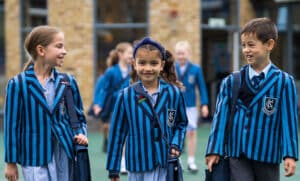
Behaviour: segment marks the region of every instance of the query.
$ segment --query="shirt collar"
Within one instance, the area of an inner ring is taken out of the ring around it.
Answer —
[[[162,91],[161,90],[160,81],[158,81],[158,88],[157,89],[152,95],[158,94]],[[142,85],[142,81],[141,83],[142,87],[147,94],[149,94],[148,89],[147,91],[146,87],[144,87],[143,83]],[[150,96],[151,96],[151,95],[150,95]]]
[[[249,67],[249,76],[250,80],[255,76],[259,75],[261,73],[257,73],[250,65]],[[271,63],[270,63],[263,69],[262,73],[263,71],[264,74],[266,78],[268,72],[271,67]]]

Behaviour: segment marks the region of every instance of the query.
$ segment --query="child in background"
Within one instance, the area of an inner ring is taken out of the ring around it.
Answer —
[[[169,155],[178,157],[181,152],[184,140],[187,119],[184,100],[183,96],[179,89],[182,85],[177,80],[174,67],[174,61],[172,55],[167,51],[157,42],[149,38],[145,38],[135,45],[133,56],[135,60],[133,64],[132,81],[134,84],[122,91],[118,97],[112,119],[109,138],[107,161],[107,168],[110,179],[114,181],[119,180],[120,165],[122,148],[126,138],[126,167],[128,171],[128,181],[139,180],[165,181],[167,173],[166,167],[167,161]],[[164,138],[168,140],[170,147],[168,147]],[[159,120],[155,119],[156,114]]]
[[[109,67],[101,77],[102,80],[101,91],[97,93],[99,99],[97,99],[93,107],[94,113],[97,116],[102,111],[106,111],[112,114],[114,105],[110,106],[112,110],[104,110],[102,109],[107,100],[106,98],[110,95],[112,95],[114,100],[115,100],[120,91],[129,85],[130,79],[129,73],[131,69],[132,61],[132,54],[133,48],[131,44],[127,42],[121,42],[117,44],[115,49],[111,51],[107,60],[107,63]],[[111,118],[110,116],[103,120],[103,131],[105,140],[104,141],[104,147],[106,147],[108,138],[110,120]],[[124,155],[122,161],[121,173],[126,175],[125,158]],[[115,101],[109,103],[111,104],[115,104]],[[106,148],[104,148],[103,151],[106,152]]]
[[[184,84],[184,89],[181,90],[184,96],[186,103],[186,110],[188,118],[188,123],[186,137],[187,143],[188,157],[187,161],[188,165],[188,170],[192,173],[196,173],[198,170],[197,166],[195,162],[195,156],[197,144],[197,140],[198,116],[198,109],[196,105],[196,88],[199,90],[201,107],[201,115],[203,118],[207,118],[209,114],[208,103],[208,98],[204,76],[201,67],[195,64],[190,61],[191,49],[190,44],[186,41],[178,41],[175,46],[176,70],[179,80]]]
[[[230,158],[230,170],[231,180],[236,181],[280,181],[280,163],[283,158],[284,162],[285,175],[290,176],[294,175],[298,158],[298,133],[297,94],[294,80],[292,76],[284,72],[275,66],[270,59],[270,54],[274,47],[277,40],[278,34],[275,24],[269,18],[258,18],[250,21],[241,29],[241,37],[242,53],[249,64],[240,69],[241,83],[237,101],[235,107],[235,111],[231,130],[228,134],[227,147],[224,147],[224,135],[230,112],[230,105],[232,97],[232,88],[233,76],[231,75],[225,78],[222,83],[216,106],[211,133],[209,137],[206,154],[206,163],[211,172],[213,168],[213,164],[217,164],[221,156],[226,153]]]
[[[78,87],[76,81],[72,76],[67,76],[69,77],[75,105],[74,106],[81,125],[78,130],[72,130],[66,104],[63,93],[67,87],[63,82],[65,77],[56,71],[55,67],[61,67],[64,61],[64,57],[66,53],[64,41],[64,33],[60,30],[54,27],[48,26],[38,26],[33,29],[25,39],[25,51],[31,57],[25,66],[23,72],[9,80],[6,91],[6,97],[4,119],[4,140],[5,160],[6,164],[5,171],[5,177],[10,181],[17,181],[19,176],[17,162],[21,165],[25,181],[49,181],[53,180],[62,181],[69,181],[73,180],[71,175],[72,165],[72,159],[74,159],[74,140],[80,144],[87,144],[86,129],[86,123]]]

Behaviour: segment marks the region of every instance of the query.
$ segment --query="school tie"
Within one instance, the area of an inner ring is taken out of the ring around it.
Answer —
[[[253,83],[254,88],[258,88],[260,84],[260,83],[264,78],[265,77],[263,72],[261,73],[260,74],[256,76],[252,76],[254,77],[250,80],[252,80],[252,85]]]

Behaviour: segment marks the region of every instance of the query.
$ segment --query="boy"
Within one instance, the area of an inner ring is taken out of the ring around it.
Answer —
[[[206,163],[211,172],[214,164],[218,163],[221,155],[227,154],[230,158],[230,172],[232,180],[257,181],[279,181],[280,177],[279,165],[282,159],[284,160],[285,176],[294,176],[296,164],[295,163],[298,159],[298,136],[297,125],[298,121],[297,112],[297,95],[294,81],[292,76],[282,71],[273,64],[270,59],[270,54],[275,45],[278,36],[275,24],[269,18],[258,18],[250,21],[241,29],[241,36],[242,52],[248,64],[240,70],[241,82],[233,120],[231,130],[228,134],[227,147],[224,147],[224,135],[230,112],[230,104],[233,78],[232,74],[223,80],[217,102],[216,110],[206,152]]]
[[[191,52],[190,44],[186,41],[178,41],[175,46],[175,54],[177,62],[176,65],[176,71],[180,81],[184,84],[184,89],[182,89],[186,104],[186,110],[188,117],[188,124],[186,138],[187,139],[188,157],[187,164],[188,162],[188,170],[193,173],[196,173],[198,170],[197,166],[195,162],[195,155],[197,143],[197,130],[198,114],[198,110],[196,106],[196,86],[198,89],[200,94],[201,100],[200,99],[201,105],[201,117],[208,117],[209,112],[208,107],[208,97],[205,82],[204,75],[203,75],[201,67],[190,62],[189,59]]]

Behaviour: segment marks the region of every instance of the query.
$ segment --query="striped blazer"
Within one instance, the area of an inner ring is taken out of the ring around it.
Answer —
[[[198,88],[200,95],[200,101],[201,105],[208,105],[208,97],[205,80],[204,77],[201,67],[190,62],[187,62],[186,67],[186,72],[182,74],[181,74],[180,70],[180,66],[179,63],[176,63],[176,70],[179,80],[183,83],[185,87],[183,91],[183,94],[186,102],[186,106],[189,107],[195,107],[196,105],[196,87]]]
[[[272,64],[270,69],[258,90],[254,89],[249,79],[248,65],[241,69],[241,88],[237,102],[231,131],[228,135],[228,143],[226,149],[224,146],[224,135],[230,112],[230,101],[232,97],[231,93],[232,89],[233,76],[231,75],[224,79],[221,85],[220,92],[217,99],[216,110],[214,115],[212,127],[208,142],[206,153],[207,155],[212,154],[224,155],[225,151],[231,157],[238,157],[242,154],[249,159],[261,162],[279,164],[284,157],[291,157],[298,161],[298,129],[297,96],[295,84],[292,76],[280,70]],[[247,101],[241,99],[242,90],[251,92],[253,97]]]
[[[160,92],[154,108],[148,99],[144,99],[148,96],[144,94],[141,82],[132,85],[122,91],[118,97],[113,114],[110,130],[109,139],[107,161],[107,170],[109,170],[110,174],[118,174],[120,169],[120,163],[122,155],[122,151],[123,145],[126,139],[126,169],[132,172],[140,172],[149,171],[155,169],[157,166],[166,167],[168,154],[168,149],[163,134],[168,140],[169,144],[181,150],[183,145],[187,123],[187,116],[186,116],[184,99],[182,94],[178,88],[161,80],[160,81]],[[161,132],[153,111],[155,111],[158,117],[163,132]]]
[[[124,88],[129,86],[130,78],[131,77],[127,76],[125,82],[124,80],[120,86],[120,82],[124,79],[122,77],[122,73],[119,64],[117,64],[113,66],[108,68],[102,76],[102,82],[101,80],[102,86],[101,91],[96,93],[95,93],[97,98],[99,98],[96,102],[102,109],[104,105],[104,100],[105,102],[107,95],[113,93],[115,97],[115,99],[118,95],[119,91],[123,89]]]
[[[4,138],[5,162],[12,163],[18,163],[25,166],[41,166],[45,165],[51,160],[52,154],[52,140],[54,135],[59,140],[69,158],[73,158],[73,137],[75,133],[70,127],[69,116],[66,109],[66,104],[64,96],[64,92],[67,86],[63,82],[65,78],[54,69],[55,87],[55,96],[52,109],[50,109],[45,98],[42,87],[36,77],[32,65],[28,70],[14,77],[7,82],[4,118]],[[77,84],[75,80],[72,76],[68,76],[74,99],[74,106],[78,117],[82,124],[80,125],[82,129],[76,130],[76,133],[85,133],[86,123],[83,111],[82,103]]]

